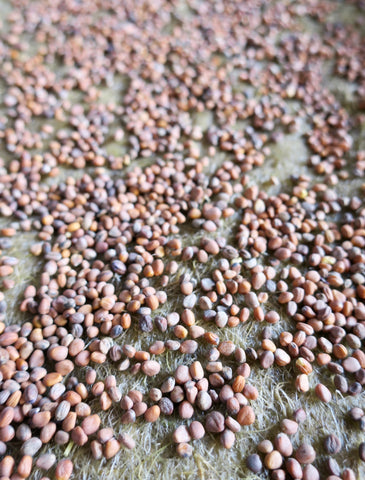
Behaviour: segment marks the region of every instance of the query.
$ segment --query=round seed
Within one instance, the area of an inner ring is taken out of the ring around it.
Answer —
[[[205,429],[209,432],[216,433],[223,432],[225,420],[223,415],[220,412],[214,411],[208,414],[206,418]]]
[[[247,468],[253,472],[254,473],[260,473],[262,470],[262,466],[263,468],[262,462],[258,454],[252,454],[248,456],[246,462]]]
[[[157,361],[151,360],[149,360],[142,363],[142,370],[145,375],[150,376],[154,376],[158,374],[160,370],[160,365]]]
[[[197,440],[198,440],[204,437],[205,433],[205,430],[202,424],[198,421],[194,421],[190,424],[189,429],[189,433],[192,439]]]
[[[273,450],[273,451],[267,454],[264,459],[264,463],[266,467],[270,470],[274,470],[279,469],[283,462],[283,460],[281,454],[277,450]]]
[[[181,425],[174,431],[173,436],[173,441],[176,443],[188,443],[192,438],[187,427],[185,425]]]
[[[295,453],[295,458],[302,464],[308,464],[313,463],[316,457],[316,453],[314,449],[311,445],[307,444],[301,444],[298,448]]]
[[[69,480],[72,474],[73,470],[73,464],[71,460],[67,459],[62,459],[64,460],[59,461],[56,467],[55,476],[56,480]]]
[[[330,434],[325,438],[324,442],[324,446],[325,450],[328,454],[333,455],[337,454],[341,450],[342,444],[341,440],[334,434]]]

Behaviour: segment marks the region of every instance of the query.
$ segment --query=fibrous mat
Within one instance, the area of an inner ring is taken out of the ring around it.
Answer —
[[[0,479],[169,479],[364,479],[365,339],[365,5],[362,0],[342,1],[75,0],[1,0],[0,66]]]

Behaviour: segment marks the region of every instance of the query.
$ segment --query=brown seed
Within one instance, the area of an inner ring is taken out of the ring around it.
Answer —
[[[322,401],[326,403],[330,402],[332,398],[332,395],[328,388],[326,387],[322,384],[317,384],[315,388],[315,392],[318,398]]]
[[[105,443],[104,448],[104,456],[107,460],[112,458],[119,452],[120,448],[120,443],[114,438],[112,438]]]
[[[194,380],[199,380],[203,378],[204,376],[204,371],[202,366],[200,362],[198,361],[196,361],[192,363],[189,368],[189,372],[191,376]]]
[[[4,277],[9,275],[13,273],[13,268],[9,265],[4,265],[0,266],[0,277]]]
[[[285,457],[289,457],[292,453],[293,451],[293,447],[289,438],[285,433],[280,433],[275,437],[274,444],[275,448]]]
[[[195,323],[195,316],[191,309],[186,309],[182,312],[181,317],[181,319],[184,324],[189,327],[194,325]]]
[[[181,457],[186,458],[191,456],[192,454],[193,449],[192,448],[188,443],[179,443],[176,448],[177,454]]]
[[[102,428],[104,429],[100,429],[97,433],[97,438],[99,442],[104,443],[105,443],[112,438],[113,438],[114,434],[114,432],[112,428]]]
[[[176,443],[181,443],[183,442],[188,443],[192,439],[188,429],[185,425],[181,425],[174,431],[173,436],[173,441]]]
[[[158,405],[154,405],[147,409],[144,414],[144,417],[147,422],[153,422],[157,421],[160,415],[160,408]]]
[[[62,375],[58,373],[54,372],[47,374],[43,379],[43,384],[48,387],[50,387],[58,383],[60,383],[62,379]]]
[[[304,393],[309,391],[309,382],[308,375],[304,374],[301,374],[296,377],[295,384],[297,390]]]
[[[23,455],[28,455],[33,456],[39,451],[42,446],[42,442],[39,438],[35,437],[32,437],[23,444],[20,450]]]
[[[252,400],[256,400],[258,397],[258,392],[257,388],[251,385],[247,384],[246,384],[242,392],[246,398]]]
[[[207,391],[202,390],[198,392],[196,399],[196,404],[199,409],[203,411],[207,411],[212,405],[212,398]]]
[[[150,360],[143,362],[141,368],[144,374],[148,376],[154,376],[158,374],[160,370],[160,365],[157,361],[151,360]]]
[[[206,418],[205,428],[207,432],[217,433],[222,432],[224,429],[224,425],[225,421],[224,417],[220,412],[214,411],[208,414]]]
[[[42,455],[37,459],[36,464],[37,467],[43,470],[49,470],[55,464],[56,460],[56,456],[52,453],[47,453]]]
[[[274,470],[278,469],[282,465],[283,461],[282,455],[277,450],[273,450],[273,451],[267,454],[266,455],[264,459],[264,463],[266,467],[270,470]]]
[[[40,433],[39,437],[43,444],[49,443],[55,433],[57,428],[56,423],[52,422],[49,423],[43,427]]]
[[[356,358],[352,357],[349,357],[344,360],[343,359],[342,365],[345,370],[346,371],[350,373],[354,373],[361,369],[361,366],[359,362]]]
[[[273,451],[274,447],[271,441],[267,439],[265,439],[258,444],[258,448],[259,452],[267,454]]]
[[[306,464],[313,463],[316,457],[316,453],[314,449],[311,445],[307,444],[301,444],[295,453],[295,458],[302,464]]]
[[[123,433],[119,435],[118,440],[123,446],[129,449],[134,449],[136,445],[136,443],[132,437],[126,433]]]
[[[51,418],[51,412],[47,411],[43,411],[45,412],[40,412],[33,415],[32,420],[32,426],[36,428],[41,428],[48,424]]]
[[[301,465],[300,464],[297,460],[293,458],[290,458],[285,461],[285,465],[288,472],[291,476],[292,478],[297,479],[299,480],[303,478],[303,474]]]
[[[194,413],[194,409],[192,405],[187,401],[184,401],[180,403],[179,408],[179,414],[180,418],[186,419],[190,419],[193,415]]]
[[[195,353],[198,347],[198,343],[194,340],[187,340],[183,342],[182,342],[180,346],[180,352],[184,354],[191,354]]]
[[[30,475],[32,467],[33,460],[31,456],[27,455],[24,455],[20,460],[18,466],[17,471],[20,477],[25,478],[26,478]]]
[[[298,423],[293,420],[288,419],[284,419],[281,423],[281,428],[284,433],[288,435],[294,435],[298,430]]]
[[[255,419],[255,414],[251,406],[243,406],[239,412],[237,416],[237,421],[238,421],[240,425],[250,425],[254,423]]]
[[[264,351],[259,357],[261,367],[265,369],[267,369],[271,367],[273,365],[274,361],[274,354],[270,351]]]
[[[136,415],[136,417],[143,415],[146,411],[148,407],[146,403],[144,402],[137,402],[133,405],[133,409]]]
[[[72,474],[73,470],[73,464],[71,460],[67,459],[62,459],[64,460],[59,461],[56,467],[55,476],[56,480],[69,480]]]
[[[300,358],[297,359],[295,364],[298,369],[302,373],[307,375],[312,372],[312,367],[310,363],[306,360],[305,359],[300,357]]]
[[[355,472],[351,469],[349,468],[345,468],[342,473],[342,479],[345,480],[356,480],[357,476],[356,478]]]
[[[10,425],[13,420],[14,416],[14,408],[10,407],[5,407],[0,413],[0,428],[3,428],[9,425]]]
[[[223,447],[227,449],[233,448],[232,447],[235,441],[235,435],[230,429],[226,429],[221,433],[220,438],[220,442]]]
[[[320,480],[320,476],[318,471],[313,465],[309,464],[305,466],[303,470],[303,480]]]
[[[68,348],[63,346],[57,346],[51,349],[50,349],[48,354],[49,358],[55,361],[59,361],[64,360],[67,358],[68,354]]]
[[[88,439],[88,437],[80,426],[78,426],[74,428],[71,433],[71,437],[73,441],[76,445],[81,446],[87,443]]]
[[[180,365],[176,370],[174,375],[175,379],[178,384],[183,384],[191,380],[191,376],[189,371],[189,367],[188,367],[184,365]]]
[[[96,440],[93,440],[90,445],[90,447],[93,458],[97,460],[102,458],[103,454],[103,451],[102,444]]]
[[[277,349],[276,350],[274,355],[275,357],[275,363],[280,366],[282,366],[289,365],[291,361],[291,357],[283,350],[279,348]]]
[[[244,390],[246,380],[244,376],[240,375],[237,375],[235,378],[233,383],[232,386],[233,391],[237,393],[238,392],[242,392],[243,388]]]
[[[324,442],[324,446],[325,450],[328,454],[333,455],[337,454],[341,450],[342,444],[341,440],[334,434],[330,434],[325,438]]]
[[[75,412],[72,412],[70,411],[62,423],[62,427],[66,432],[70,432],[75,426],[76,424],[77,416]]]
[[[5,478],[10,477],[13,471],[15,465],[15,461],[13,457],[8,455],[1,460],[0,465],[0,475]]]
[[[70,434],[64,431],[60,430],[56,432],[55,437],[55,443],[58,445],[64,445],[68,443],[70,438]]]
[[[205,434],[205,430],[203,425],[198,421],[194,421],[190,424],[189,429],[189,435],[190,433],[192,439],[197,440],[203,438]]]
[[[100,418],[97,414],[94,414],[87,417],[82,421],[81,426],[86,435],[91,435],[97,432],[99,428],[101,423]]]
[[[248,456],[246,462],[247,468],[253,472],[254,473],[260,473],[262,470],[262,462],[258,454],[252,454]]]
[[[201,244],[202,248],[208,253],[213,254],[211,255],[216,255],[219,253],[220,249],[216,241],[212,239],[209,239],[205,237],[205,238],[202,239]]]

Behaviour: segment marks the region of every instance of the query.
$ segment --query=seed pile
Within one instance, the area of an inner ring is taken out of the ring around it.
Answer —
[[[0,245],[0,478],[17,480],[48,471],[42,479],[68,480],[78,475],[72,460],[58,456],[47,447],[63,446],[66,457],[73,446],[85,448],[95,460],[109,460],[137,447],[139,439],[126,431],[127,425],[172,421],[168,436],[179,457],[193,457],[197,443],[216,439],[223,449],[233,449],[257,423],[256,401],[265,394],[255,380],[255,371],[292,375],[291,384],[299,399],[311,395],[316,403],[331,405],[340,397],[359,399],[347,416],[352,427],[364,431],[365,337],[365,212],[364,195],[365,145],[361,143],[365,100],[364,4],[354,1],[353,8],[362,13],[349,24],[330,21],[338,2],[194,1],[107,1],[15,0],[0,37],[0,87],[3,91],[0,120],[0,212],[2,219]],[[276,479],[354,479],[364,471],[364,443],[350,446],[357,451],[350,468],[336,461],[345,441],[334,434],[324,435],[320,452],[300,432],[311,412],[298,408],[257,445],[248,447],[242,479],[253,473]],[[12,253],[14,240],[32,234],[31,255],[38,259],[39,269],[14,306],[7,302],[11,291],[16,289],[15,273],[24,260]],[[273,149],[292,134],[304,139],[307,154],[305,170],[292,159],[292,170],[270,175]],[[333,94],[326,84],[326,72],[352,87],[350,106]],[[305,18],[320,28],[320,33],[308,34],[299,24]],[[118,428],[109,427],[103,411],[118,416]],[[135,379],[134,388],[122,389],[122,378]],[[11,309],[22,312],[23,322],[13,322]]]

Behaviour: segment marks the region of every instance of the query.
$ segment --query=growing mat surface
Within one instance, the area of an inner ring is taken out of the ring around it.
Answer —
[[[0,0],[0,479],[132,479],[191,480],[252,479],[365,479],[365,349],[365,3],[361,0],[344,1],[60,0]]]

